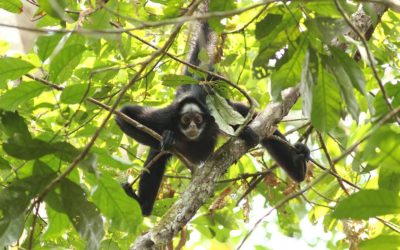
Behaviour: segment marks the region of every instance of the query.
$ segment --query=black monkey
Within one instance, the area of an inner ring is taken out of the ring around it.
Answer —
[[[219,129],[206,104],[206,97],[210,90],[200,85],[181,85],[177,90],[174,101],[164,108],[158,109],[134,105],[126,105],[120,110],[124,114],[162,135],[162,141],[160,142],[144,132],[127,123],[121,117],[116,117],[117,123],[123,132],[140,143],[151,147],[146,161],[145,166],[160,152],[165,149],[174,148],[194,164],[198,164],[206,160],[214,150]],[[272,138],[263,138],[260,142],[258,137],[250,128],[246,127],[240,136],[253,146],[260,143],[265,147],[273,158],[288,174],[291,178],[298,182],[303,181],[305,177],[306,165],[309,155],[309,149],[304,145],[299,143],[292,147],[280,140]],[[140,203],[143,215],[150,215],[159,189],[168,159],[173,155],[164,154],[140,177],[138,195],[133,191],[130,184],[124,184],[125,192]],[[192,64],[199,65],[198,55],[202,45],[207,45],[210,39],[211,29],[206,22],[201,22],[199,32],[201,32],[193,46],[189,59]],[[229,105],[245,117],[250,109],[242,104],[228,100]],[[274,134],[286,140],[278,130]],[[185,74],[190,75],[186,69]]]

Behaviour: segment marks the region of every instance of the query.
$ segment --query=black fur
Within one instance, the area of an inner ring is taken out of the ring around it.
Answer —
[[[177,89],[174,101],[166,107],[158,109],[134,105],[126,105],[120,111],[140,123],[152,129],[164,137],[161,142],[129,124],[119,117],[116,118],[117,123],[123,132],[140,143],[148,146],[151,148],[146,161],[145,166],[162,150],[172,147],[178,151],[193,163],[197,164],[206,160],[211,155],[214,150],[219,129],[208,109],[206,103],[206,96],[211,90],[199,85],[183,85]],[[265,147],[273,158],[288,174],[293,179],[299,182],[304,180],[306,169],[306,162],[309,156],[309,150],[304,144],[298,144],[294,148],[279,140],[267,138],[259,139],[257,135],[247,126],[240,135],[250,146],[254,146],[260,143]],[[133,191],[130,185],[123,185],[127,194],[138,201],[141,206],[143,215],[150,215],[160,186],[167,162],[172,154],[163,154],[148,170],[144,172],[140,179],[138,195]],[[202,133],[198,139],[194,140],[190,140],[183,135],[179,129],[178,125],[180,118],[179,112],[185,103],[192,103],[198,106],[204,114],[203,118],[206,124]],[[228,100],[230,106],[244,116],[248,114],[249,108],[242,104]],[[190,62],[196,65],[199,65],[198,54],[200,50],[200,42],[197,42],[190,58]],[[202,23],[202,30],[207,38],[207,32],[210,32],[210,28],[206,23]],[[274,134],[286,141],[285,137],[277,130]],[[187,70],[185,74],[190,74]]]

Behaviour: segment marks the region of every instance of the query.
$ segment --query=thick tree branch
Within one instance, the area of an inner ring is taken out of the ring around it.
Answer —
[[[133,248],[138,250],[149,249],[160,249],[172,239],[191,219],[205,202],[213,195],[216,184],[219,179],[234,162],[240,159],[250,148],[245,142],[239,138],[232,138],[217,150],[204,165],[195,173],[191,182],[186,189],[181,195],[179,199],[163,217],[159,223],[147,233],[137,238]],[[281,103],[270,103],[249,125],[260,137],[271,136],[274,130],[274,126],[286,115],[297,100],[299,96],[299,92],[298,88],[290,88],[286,93]]]

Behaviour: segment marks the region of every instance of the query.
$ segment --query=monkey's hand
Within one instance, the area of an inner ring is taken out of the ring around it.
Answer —
[[[258,143],[259,145],[260,140],[259,136],[249,127],[247,125],[242,131],[240,135],[238,136],[242,139],[246,141],[247,145],[251,146],[249,147],[255,147]]]
[[[294,146],[296,153],[300,154],[298,155],[303,155],[303,156],[306,161],[310,160],[310,151],[308,147],[304,144],[299,142],[297,142]]]
[[[175,136],[173,131],[169,130],[165,130],[162,135],[162,139],[160,143],[161,145],[161,150],[168,150],[172,148],[172,147],[175,143]]]
[[[127,183],[121,183],[122,187],[127,195],[139,202],[139,197],[137,196],[130,183],[126,182]]]

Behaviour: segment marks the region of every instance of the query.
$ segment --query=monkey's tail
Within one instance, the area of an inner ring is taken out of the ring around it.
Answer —
[[[194,22],[191,28],[191,36],[189,40],[190,43],[189,48],[188,62],[197,66],[204,67],[209,70],[212,70],[215,63],[217,59],[217,54],[218,37],[216,33],[212,29],[209,24],[207,20],[200,20]],[[204,1],[201,5],[200,4],[196,13],[197,16],[201,16],[205,15],[208,11],[208,7],[209,1]],[[208,61],[201,61],[198,56],[203,49],[208,55]],[[186,75],[191,75],[186,67],[185,72]]]

